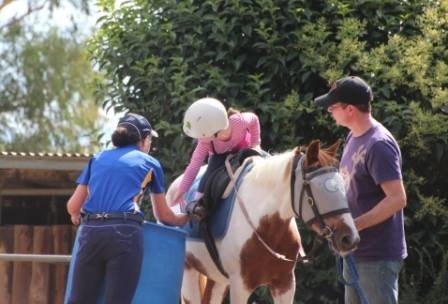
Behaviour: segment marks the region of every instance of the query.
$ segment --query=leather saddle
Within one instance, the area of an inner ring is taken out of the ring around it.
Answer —
[[[203,198],[203,203],[207,213],[207,217],[213,214],[217,207],[217,204],[231,192],[232,188],[230,183],[232,178],[228,174],[226,166],[221,166],[212,172],[209,177],[205,182],[205,186]],[[235,172],[234,176],[234,180],[236,180],[238,175],[241,173],[241,169],[245,159],[254,156],[259,156],[262,154],[255,149],[246,148],[248,149],[243,149],[233,154],[229,154],[226,161],[228,161],[232,172]]]

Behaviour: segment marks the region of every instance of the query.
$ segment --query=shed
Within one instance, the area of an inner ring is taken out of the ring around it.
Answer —
[[[32,153],[0,152],[0,253],[49,254],[55,254],[66,255],[70,254],[76,230],[72,224],[66,210],[66,203],[76,186],[75,181],[91,156],[86,154]],[[0,261],[0,293],[2,297],[2,303],[12,303],[16,304],[27,303],[33,304],[41,303],[50,304],[63,302],[68,265],[36,262],[10,262]]]

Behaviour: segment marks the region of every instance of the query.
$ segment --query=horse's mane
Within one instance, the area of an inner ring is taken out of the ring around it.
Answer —
[[[291,171],[293,150],[289,150],[282,153],[276,154],[266,158],[257,158],[254,162],[253,172],[252,176],[256,178],[261,178],[268,184],[279,182],[279,178],[286,181],[289,177]],[[280,173],[282,175],[277,175],[276,173]]]
[[[299,148],[295,148],[297,149],[290,150],[277,154],[272,155],[271,157],[265,158],[260,158],[256,161],[255,161],[253,170],[254,172],[254,176],[261,176],[268,183],[279,181],[279,177],[280,179],[287,181],[291,173],[292,167],[292,159],[294,154],[303,153],[303,149]],[[315,167],[316,169],[320,167],[327,166],[332,166],[337,165],[338,161],[330,152],[324,149],[319,149],[318,158],[318,163],[308,164],[305,158],[304,168],[310,168]],[[275,173],[280,173],[280,176]]]

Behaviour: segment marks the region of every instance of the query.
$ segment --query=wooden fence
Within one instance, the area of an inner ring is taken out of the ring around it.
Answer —
[[[59,304],[63,303],[68,265],[63,263],[21,262],[10,262],[0,261],[0,302],[6,304]],[[40,226],[10,225],[12,226],[0,226],[0,253],[41,254],[57,254],[66,255],[71,254],[71,250],[74,240],[76,228],[68,225]]]

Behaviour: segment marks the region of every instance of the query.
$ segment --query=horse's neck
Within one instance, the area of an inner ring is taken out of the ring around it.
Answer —
[[[244,183],[251,189],[245,193],[250,193],[250,198],[248,199],[254,212],[259,214],[260,217],[266,215],[278,213],[282,219],[291,219],[294,215],[291,205],[291,193],[290,187],[292,159],[291,151],[263,159],[258,159],[254,162],[254,166],[250,173],[246,177]]]
[[[291,203],[290,184],[291,178],[292,154],[287,155],[279,155],[268,158],[255,161],[252,169],[246,176],[242,185],[241,192],[245,204],[250,206],[249,217],[255,228],[258,233],[274,252],[280,253],[291,259],[295,258],[297,251],[301,248],[300,241],[300,235],[295,221]],[[235,221],[242,223],[249,220],[240,218]],[[240,213],[241,218],[246,216]],[[259,240],[255,242],[259,245]]]

